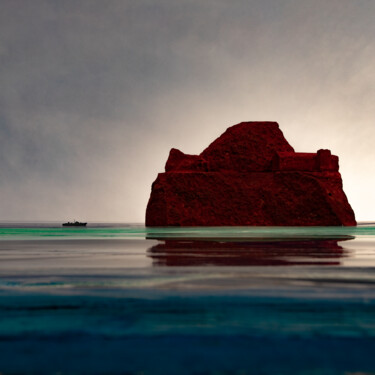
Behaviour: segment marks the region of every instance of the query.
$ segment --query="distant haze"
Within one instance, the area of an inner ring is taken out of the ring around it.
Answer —
[[[0,4],[0,220],[68,220],[142,222],[152,183],[165,164],[170,148],[175,147],[187,153],[199,153],[228,127],[242,121],[269,120],[278,122],[287,139],[296,151],[313,152],[320,148],[328,148],[339,157],[344,188],[358,220],[375,220],[375,125],[375,42],[375,1],[371,0],[131,0],[2,0]]]

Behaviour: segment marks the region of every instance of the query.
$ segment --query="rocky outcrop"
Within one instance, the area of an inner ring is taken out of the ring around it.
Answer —
[[[341,176],[338,170],[338,157],[331,154],[330,150],[320,150],[316,153],[296,153],[286,140],[276,122],[244,122],[231,127],[199,155],[187,155],[176,149],[171,150],[165,168],[165,173],[159,174],[153,185],[146,213],[146,226],[153,226],[316,226],[356,225],[354,214],[342,188]]]

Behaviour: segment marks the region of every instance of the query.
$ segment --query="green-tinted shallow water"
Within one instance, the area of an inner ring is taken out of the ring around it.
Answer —
[[[222,238],[232,238],[236,239],[247,238],[266,239],[295,238],[336,238],[350,236],[375,236],[375,226],[341,227],[173,227],[161,228],[137,226],[113,228],[87,227],[67,228],[50,226],[52,227],[20,227],[14,228],[4,227],[0,227],[0,239],[23,239],[36,238],[40,239],[53,237],[57,239],[76,238],[88,239],[93,238],[116,238],[120,239],[133,238],[205,238],[209,239]]]
[[[375,374],[373,355],[375,351],[375,226],[346,227],[302,228],[280,227],[146,228],[140,225],[89,225],[85,228],[65,228],[51,224],[3,224],[0,228],[0,373],[13,374],[283,374]]]

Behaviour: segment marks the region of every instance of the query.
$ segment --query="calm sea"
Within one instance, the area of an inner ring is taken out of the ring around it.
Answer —
[[[331,374],[362,375],[375,374],[375,226],[367,223],[354,228],[335,227],[297,228],[284,227],[150,228],[135,224],[90,224],[85,228],[63,228],[60,223],[0,223],[0,374],[126,374],[195,375],[296,374]]]

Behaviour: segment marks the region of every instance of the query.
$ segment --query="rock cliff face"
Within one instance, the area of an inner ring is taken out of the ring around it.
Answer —
[[[243,122],[228,129],[199,155],[187,155],[176,149],[171,149],[165,168],[165,173],[160,173],[153,185],[146,213],[146,226],[315,226],[356,226],[354,214],[343,190],[341,176],[338,170],[338,157],[331,154],[330,150],[320,150],[316,153],[296,153],[286,140],[276,122]]]

